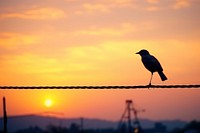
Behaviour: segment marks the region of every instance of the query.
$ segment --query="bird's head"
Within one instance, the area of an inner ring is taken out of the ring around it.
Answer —
[[[137,54],[138,54],[142,56],[143,55],[149,55],[149,52],[147,50],[143,49],[136,53]]]

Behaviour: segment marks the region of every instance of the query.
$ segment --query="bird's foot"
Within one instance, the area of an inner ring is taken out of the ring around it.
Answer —
[[[151,81],[148,86],[148,89],[150,89],[151,85]]]

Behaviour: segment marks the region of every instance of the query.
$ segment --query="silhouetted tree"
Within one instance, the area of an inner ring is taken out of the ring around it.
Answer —
[[[80,128],[79,127],[76,123],[72,123],[70,126],[69,131],[69,133],[79,133],[80,132]]]
[[[32,127],[26,128],[28,129],[23,129],[16,132],[17,133],[43,133],[43,130],[40,128],[36,126],[34,127],[30,126]]]
[[[126,133],[127,131],[127,127],[125,123],[123,123],[118,130],[118,133]]]
[[[68,133],[68,130],[65,128],[52,125],[48,125],[50,126],[47,126],[47,132],[45,133]]]
[[[200,132],[200,121],[192,121],[186,125],[185,126],[184,128],[179,129],[175,129],[171,132],[174,133],[185,133],[187,131],[194,130],[198,132]]]
[[[190,123],[185,126],[186,131],[188,129],[192,129],[200,131],[200,121],[191,121]]]

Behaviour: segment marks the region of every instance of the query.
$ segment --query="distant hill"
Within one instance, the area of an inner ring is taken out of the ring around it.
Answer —
[[[26,115],[22,116],[13,116],[8,118],[8,131],[11,133],[17,131],[17,130],[27,128],[31,126],[38,126],[44,129],[49,125],[53,125],[67,127],[71,127],[69,126],[73,123],[80,125],[81,120],[79,119],[81,118],[59,118],[47,116],[31,115]],[[116,129],[118,125],[118,122],[104,120],[96,119],[92,119],[84,118],[84,128],[87,129],[93,129],[108,128],[112,128]],[[159,121],[161,122],[170,130],[176,127],[183,127],[186,123],[187,122],[174,120],[175,121]],[[155,121],[145,119],[141,119],[140,121],[143,128],[145,129],[154,127],[154,125]],[[0,118],[0,129],[3,129],[3,120],[4,119]]]

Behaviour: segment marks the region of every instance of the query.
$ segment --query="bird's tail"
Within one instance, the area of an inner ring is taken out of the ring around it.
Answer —
[[[162,81],[168,80],[167,79],[167,78],[163,72],[161,71],[159,71],[158,74],[159,74]]]

